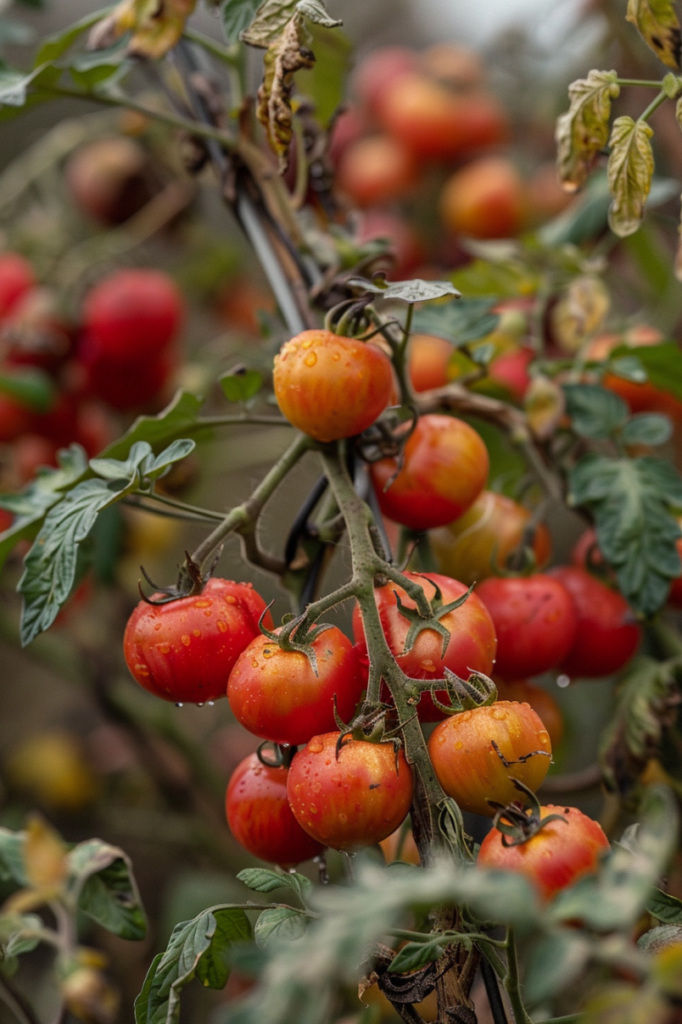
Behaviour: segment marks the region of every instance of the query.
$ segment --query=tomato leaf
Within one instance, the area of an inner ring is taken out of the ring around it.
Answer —
[[[219,383],[227,400],[231,402],[244,402],[255,396],[262,387],[263,379],[262,374],[253,369],[234,370],[220,377]]]
[[[65,30],[49,36],[44,39],[34,59],[34,68],[38,68],[47,63],[55,61],[70,48],[80,35],[98,22],[111,11],[112,7],[106,7],[89,14],[68,26]]]
[[[606,145],[609,134],[609,122],[611,111],[611,101],[620,95],[617,71],[603,71],[591,70],[586,79],[575,80],[569,87],[570,109],[557,119],[556,140],[558,156],[558,170],[565,189],[575,192],[587,179],[597,156]]]
[[[278,889],[287,888],[293,889],[302,900],[307,899],[312,891],[312,884],[308,878],[296,872],[278,873],[268,869],[255,868],[242,870],[237,876],[238,880],[254,891],[268,893]]]
[[[647,380],[655,387],[670,393],[682,401],[682,354],[676,342],[668,341],[657,345],[632,347],[620,346],[612,352],[611,358],[620,362],[621,358],[635,358],[645,371]],[[609,368],[616,372],[614,365]]]
[[[123,938],[134,940],[142,939],[146,933],[146,920],[129,858],[122,850],[98,839],[92,839],[77,845],[68,855],[69,868],[68,889],[76,898],[79,909],[111,932]]]
[[[44,64],[27,74],[7,68],[0,69],[0,106],[4,107],[19,108],[24,107],[29,99],[29,86],[38,91],[41,86],[49,88],[57,83],[62,73],[61,69],[51,64]]]
[[[179,923],[173,931],[166,951],[155,958],[148,973],[142,990],[135,1003],[135,1017],[137,1024],[176,1024],[179,1018],[181,990],[196,977],[206,986],[212,988],[223,988],[229,976],[228,956],[231,945],[251,940],[251,926],[243,910],[226,906],[212,908],[203,912],[193,920]]]
[[[18,372],[0,374],[0,393],[8,395],[29,408],[41,413],[49,411],[54,403],[57,393],[54,382],[45,372],[38,369],[27,368]]]
[[[634,25],[647,45],[665,65],[676,70],[680,69],[680,57],[682,46],[682,38],[680,32],[680,25],[673,0],[628,0],[626,19]]]
[[[289,21],[297,14],[325,27],[331,28],[341,25],[340,21],[332,19],[329,15],[322,0],[264,0],[257,9],[253,22],[247,29],[241,32],[240,38],[244,43],[261,48],[267,48],[281,35]]]
[[[417,279],[395,282],[379,281],[370,281],[364,278],[353,278],[348,281],[348,285],[382,297],[386,299],[403,301],[409,304],[427,301],[432,301],[449,295],[458,298],[461,294],[450,281],[428,281]]]
[[[538,1004],[550,999],[562,991],[578,977],[587,965],[591,954],[592,944],[584,935],[570,933],[565,930],[558,930],[541,936],[533,944],[529,953],[524,976],[524,995],[531,1004]]]
[[[595,520],[598,544],[607,561],[615,569],[620,590],[635,610],[645,617],[653,614],[665,603],[671,580],[679,576],[682,568],[676,546],[681,531],[672,510],[682,506],[682,481],[671,464],[648,456],[632,459],[613,459],[590,453],[581,458],[569,474],[570,499],[572,503],[589,509]]]
[[[636,383],[645,383],[648,379],[647,373],[640,359],[636,356],[625,356],[611,359],[608,365],[609,372],[623,379]]]
[[[654,168],[654,161],[651,140],[654,131],[647,122],[639,120],[635,122],[630,116],[620,116],[614,123],[609,141],[610,153],[607,170],[609,188],[613,198],[608,217],[611,230],[620,237],[625,237],[636,232],[642,221],[646,200],[649,194]]]
[[[259,0],[225,0],[221,5],[220,11],[224,34],[228,43],[237,43],[241,33],[247,29],[252,22],[259,6]]]
[[[654,887],[651,892],[649,899],[646,905],[646,911],[658,920],[663,922],[667,925],[673,925],[678,926],[682,925],[682,900],[659,889]]]
[[[24,859],[24,852],[25,832],[14,832],[5,828],[0,828],[0,880],[13,882],[20,886],[25,886],[29,883],[26,874]]]
[[[623,427],[628,417],[628,407],[622,399],[612,392],[598,385],[582,384],[565,384],[563,388],[566,400],[566,408],[573,430],[582,437],[594,440],[606,439]]]
[[[199,413],[204,401],[189,392],[179,391],[168,406],[156,416],[139,416],[125,434],[102,451],[102,456],[121,459],[126,458],[133,445],[139,441],[147,441],[156,453],[173,440],[190,435],[199,439],[210,436],[210,430],[198,422]]]
[[[286,942],[298,939],[305,933],[307,922],[305,915],[298,909],[287,907],[278,907],[264,910],[260,915],[254,929],[254,937],[258,946],[262,948],[272,941]]]
[[[456,347],[470,343],[486,336],[496,330],[499,323],[499,314],[492,312],[497,300],[493,298],[481,297],[470,298],[466,297],[453,302],[428,307],[416,311],[413,318],[412,328],[415,333],[431,334],[445,339]]]
[[[637,944],[638,947],[652,954],[673,944],[676,945],[682,943],[682,928],[678,925],[666,925],[655,927],[646,932],[638,939]]]
[[[640,444],[654,446],[663,444],[672,437],[673,428],[670,419],[666,416],[653,413],[644,413],[632,417],[625,425],[621,434],[621,438],[624,444],[629,445]]]
[[[423,943],[408,942],[398,953],[390,964],[389,972],[404,973],[419,969],[427,964],[438,960],[445,952],[444,948],[436,941]]]

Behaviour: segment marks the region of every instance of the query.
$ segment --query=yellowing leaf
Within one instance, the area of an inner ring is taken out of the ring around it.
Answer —
[[[610,298],[608,290],[599,278],[589,275],[582,275],[573,280],[562,297],[552,311],[552,328],[562,349],[572,355],[581,348],[582,344],[600,328],[610,308]]]
[[[197,0],[122,0],[107,17],[94,28],[90,36],[89,45],[91,49],[106,48],[127,32],[132,34],[127,52],[134,55],[154,59],[162,58],[181,39],[187,19],[194,9]]]
[[[645,203],[649,193],[654,169],[654,159],[650,140],[654,130],[644,121],[634,121],[630,116],[621,116],[614,122],[609,144],[611,148],[607,171],[609,188],[613,198],[608,217],[611,230],[620,237],[625,237],[635,232],[639,227],[643,216]]]
[[[584,1014],[581,1018],[581,1024],[663,1024],[669,1018],[669,1008],[667,1002],[646,986],[640,988],[623,983],[613,983],[600,989],[587,1003]]]
[[[326,10],[323,0],[263,0],[250,26],[240,34],[240,39],[250,45],[262,48],[267,48],[278,40],[294,17],[304,17],[324,27],[331,28],[339,26],[342,22],[332,19]]]
[[[58,891],[68,872],[67,848],[58,833],[39,815],[29,817],[26,828],[26,838],[24,848],[24,862],[27,879],[32,887],[44,890],[51,889]]]
[[[667,996],[678,999],[682,998],[682,941],[671,945],[656,953],[654,959],[653,974],[657,983]]]
[[[551,437],[562,418],[565,411],[565,400],[563,391],[556,383],[546,376],[540,375],[533,378],[527,390],[524,400],[524,407],[528,423],[534,436],[539,440],[546,440]]]
[[[558,118],[556,128],[557,162],[559,175],[565,189],[574,192],[586,181],[598,152],[606,145],[608,137],[611,101],[620,94],[616,71],[601,71],[591,70],[586,79],[580,79],[572,83],[569,89],[570,106],[568,111]]]
[[[635,26],[648,46],[665,65],[674,69],[680,69],[680,55],[682,44],[679,21],[673,0],[628,0],[626,19]]]
[[[264,78],[258,92],[257,116],[266,129],[270,146],[279,155],[281,171],[286,169],[288,152],[293,133],[291,100],[294,84],[294,72],[304,68],[312,68],[315,57],[305,44],[307,36],[301,15],[296,14],[289,22],[280,36],[269,46],[264,58]]]

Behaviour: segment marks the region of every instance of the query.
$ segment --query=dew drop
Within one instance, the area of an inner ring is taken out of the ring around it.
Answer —
[[[275,649],[269,648],[265,648],[263,651],[263,657],[267,659],[273,658],[272,657],[276,654]]]
[[[570,677],[565,674],[560,674],[557,678],[556,682],[557,686],[561,688],[565,688],[569,686],[571,681]]]
[[[196,705],[197,708],[202,708],[204,705],[204,703],[202,702],[197,702]]]
[[[170,652],[170,645],[167,643],[162,643],[157,646],[157,649],[161,654],[166,655]]]
[[[420,662],[420,667],[426,671],[431,672],[436,671],[436,666],[432,659],[425,659]]]
[[[333,362],[334,361],[339,361],[341,357],[339,353],[335,351],[332,355]]]
[[[153,627],[155,631],[159,631],[162,627],[162,623],[161,622],[158,622],[154,623]]]
[[[308,367],[312,367],[316,364],[317,360],[317,356],[315,352],[311,352],[305,357],[304,364]]]
[[[224,620],[219,619],[216,624],[218,628],[218,629],[221,633],[225,633],[226,632],[228,627]]]
[[[178,708],[181,708],[185,705],[181,702],[177,702],[175,706]]]
[[[307,350],[311,348],[313,344],[313,340],[311,339],[307,339],[302,343],[301,347],[305,350]]]
[[[313,804],[310,804],[308,809],[311,814],[316,814],[318,811],[317,805]]]
[[[191,639],[189,635],[185,634],[184,633],[181,637],[181,642],[182,642],[184,646],[189,646],[191,642]]]
[[[339,815],[339,819],[340,823],[344,824],[347,823],[348,819],[346,814],[342,813],[340,814]]]
[[[321,753],[323,749],[322,743],[318,741],[313,743],[312,741],[308,743],[308,748],[307,748],[309,752],[314,754]]]
[[[200,630],[196,629],[194,630],[193,631],[193,635],[198,638],[199,637],[202,635]]]
[[[455,750],[461,750],[463,747],[463,742],[459,740],[455,742],[454,747]]]
[[[195,601],[194,606],[197,608],[205,608],[210,607],[210,602],[204,599],[200,599]]]
[[[493,707],[491,711],[491,717],[497,720],[503,720],[507,718],[508,714],[507,710],[505,708],[497,707]]]
[[[232,605],[238,604],[237,603],[237,599],[232,595],[228,595],[226,598],[226,602]]]

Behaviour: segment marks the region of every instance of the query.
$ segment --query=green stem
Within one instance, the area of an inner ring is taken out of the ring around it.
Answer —
[[[669,97],[665,90],[662,89],[658,95],[649,105],[640,116],[638,120],[641,121],[648,121],[650,117]]]
[[[188,514],[192,514],[205,520],[211,520],[219,522],[223,521],[224,517],[221,513],[195,506],[186,503],[155,492],[151,493],[145,492],[134,492],[147,499],[156,501],[160,503]]]
[[[661,81],[649,80],[625,79],[617,78],[615,83],[621,86],[649,87],[661,89]]]
[[[232,69],[239,67],[239,60],[237,55],[238,45],[230,49],[223,46],[204,34],[185,26],[183,34],[187,40],[201,47],[222,62],[226,64]]]
[[[508,994],[513,1011],[516,1024],[534,1024],[526,1011],[522,998],[515,937],[513,929],[509,928],[507,934],[507,952],[508,968],[505,980],[505,987]]]
[[[277,426],[289,427],[292,425],[283,417],[249,414],[251,415],[217,416],[199,418],[193,426],[185,429],[196,431],[208,427],[216,427],[237,425],[239,424]]]

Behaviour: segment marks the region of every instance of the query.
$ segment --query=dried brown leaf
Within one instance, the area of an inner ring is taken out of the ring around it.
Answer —
[[[258,92],[257,117],[265,127],[270,145],[279,158],[281,171],[287,170],[289,146],[293,135],[292,120],[292,96],[295,71],[314,66],[314,53],[306,45],[307,35],[301,14],[295,14],[279,37],[270,44],[264,57],[264,78]]]

